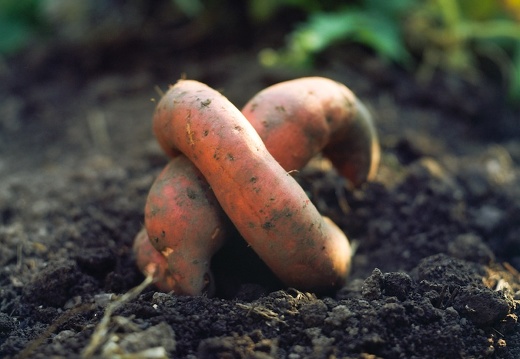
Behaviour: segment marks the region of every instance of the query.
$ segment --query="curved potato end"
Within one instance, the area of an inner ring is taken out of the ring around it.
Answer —
[[[356,103],[357,112],[351,124],[340,142],[333,143],[324,149],[324,155],[329,158],[337,169],[339,173],[345,177],[356,187],[367,181],[373,180],[376,175],[380,160],[381,152],[378,137],[372,117],[365,105],[358,99]]]
[[[169,271],[166,259],[160,252],[155,249],[150,241],[145,228],[144,228],[139,231],[134,240],[133,251],[136,258],[137,268],[146,276],[153,276],[155,286],[160,290],[164,292],[169,292],[174,290],[175,286],[175,281]]]

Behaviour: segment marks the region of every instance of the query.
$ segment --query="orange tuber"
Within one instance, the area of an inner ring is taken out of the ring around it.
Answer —
[[[229,221],[221,208],[208,184],[198,169],[184,156],[177,156],[169,162],[156,179],[148,195],[145,210],[145,226],[152,245],[159,252],[165,257],[168,267],[168,289],[180,294],[196,295],[205,292],[212,294],[214,289],[210,266],[210,260],[213,255],[223,244],[230,227]]]
[[[342,84],[326,78],[318,77],[307,77],[280,83],[269,87],[258,93],[245,105],[242,112],[252,124],[273,156],[287,170],[301,169],[316,154],[323,151],[325,156],[329,157],[340,174],[347,178],[356,186],[375,177],[380,157],[379,144],[371,116],[365,107],[347,87]]]
[[[342,173],[356,185],[373,178],[379,158],[379,148],[371,118],[364,107],[344,85],[322,78],[307,78],[285,82],[268,88],[250,100],[241,113],[222,95],[199,82],[184,80],[173,86],[158,104],[154,118],[154,131],[163,150],[174,158],[153,185],[147,201],[145,223],[153,245],[167,260],[168,270],[159,271],[156,277],[162,287],[180,294],[196,295],[205,292],[211,294],[212,285],[209,263],[214,252],[222,245],[229,230],[229,225],[212,192],[235,226],[250,245],[284,283],[305,290],[326,290],[343,284],[350,265],[350,247],[342,231],[329,219],[321,217],[301,188],[285,171],[303,167],[314,155],[323,150]],[[196,204],[186,195],[189,191],[203,193],[208,202]],[[136,241],[135,249],[142,272],[148,259],[139,258],[139,246]],[[159,260],[161,269],[165,261]]]

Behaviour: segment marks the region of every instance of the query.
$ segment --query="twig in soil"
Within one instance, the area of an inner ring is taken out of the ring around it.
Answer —
[[[107,338],[108,328],[112,314],[121,306],[125,303],[128,302],[138,296],[147,286],[153,282],[153,277],[148,275],[141,284],[133,288],[116,300],[108,305],[106,309],[103,317],[97,326],[92,335],[90,342],[83,351],[81,355],[82,358],[90,358],[100,346]]]
[[[238,303],[236,303],[236,306],[242,309],[243,309],[247,310],[247,314],[248,316],[251,312],[252,313],[259,315],[259,316],[264,318],[270,320],[287,325],[285,321],[280,318],[279,318],[278,314],[271,310],[265,307],[261,306],[249,305]]]
[[[494,328],[492,328],[494,332],[495,331],[500,337],[504,338],[505,336],[505,335],[496,329]]]
[[[503,265],[505,269],[513,275],[518,278],[520,278],[520,272],[514,267],[509,263],[507,262],[503,262]]]
[[[21,270],[22,269],[23,261],[23,242],[22,242],[17,245],[17,261],[16,268],[17,270]]]
[[[352,240],[351,243],[351,255],[353,258],[356,254],[360,246],[360,241],[358,240]]]
[[[106,119],[104,114],[100,111],[93,111],[87,115],[87,120],[90,132],[95,145],[99,147],[102,150],[106,151],[110,149],[110,138],[107,127]]]
[[[164,97],[165,93],[158,85],[155,85],[154,88],[157,93],[161,98]]]
[[[344,182],[337,182],[335,186],[335,192],[338,203],[339,206],[343,214],[347,215],[351,213],[351,209],[346,198],[345,191],[346,186]]]
[[[22,227],[20,224],[15,224],[13,229],[15,234],[19,235],[19,241],[17,247],[17,256],[16,267],[17,271],[21,271],[23,264],[23,249],[25,244],[26,246],[27,242],[27,236]]]

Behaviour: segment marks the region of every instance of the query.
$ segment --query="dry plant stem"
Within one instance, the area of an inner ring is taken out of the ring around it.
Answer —
[[[179,82],[169,90],[158,105],[154,119],[154,131],[162,147],[173,156],[183,152],[202,173],[210,185],[223,209],[248,243],[284,283],[301,289],[324,290],[343,284],[350,264],[350,250],[346,237],[332,222],[324,220],[298,184],[278,163],[269,152],[255,130],[240,111],[218,92],[199,82],[186,80]]]
[[[118,298],[116,301],[110,303],[107,307],[104,315],[94,331],[92,335],[90,343],[83,349],[81,356],[83,358],[89,358],[93,356],[96,351],[105,340],[107,336],[109,323],[113,313],[122,305],[138,296],[145,288],[153,282],[153,276],[147,276],[143,282]]]

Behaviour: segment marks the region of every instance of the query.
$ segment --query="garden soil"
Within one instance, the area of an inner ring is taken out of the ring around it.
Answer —
[[[210,55],[202,48],[151,54],[136,50],[127,54],[113,50],[95,51],[68,45],[29,51],[0,65],[0,357],[9,358],[291,358],[354,358],[365,359],[424,358],[520,358],[520,273],[520,113],[507,106],[502,85],[494,83],[473,84],[451,77],[436,75],[427,83],[418,83],[411,74],[391,66],[354,46],[334,49],[320,58],[314,70],[267,69],[258,64],[258,48],[223,50]],[[354,189],[319,157],[295,176],[320,211],[340,225],[356,249],[347,286],[330,293],[303,292],[280,285],[269,271],[239,237],[235,239],[212,260],[218,288],[216,297],[188,297],[156,291],[136,268],[132,251],[132,241],[143,225],[143,209],[148,190],[167,160],[151,133],[151,117],[161,92],[181,77],[199,80],[224,93],[238,108],[261,89],[283,80],[310,75],[330,77],[349,86],[373,113],[382,148],[382,161],[376,180]]]

